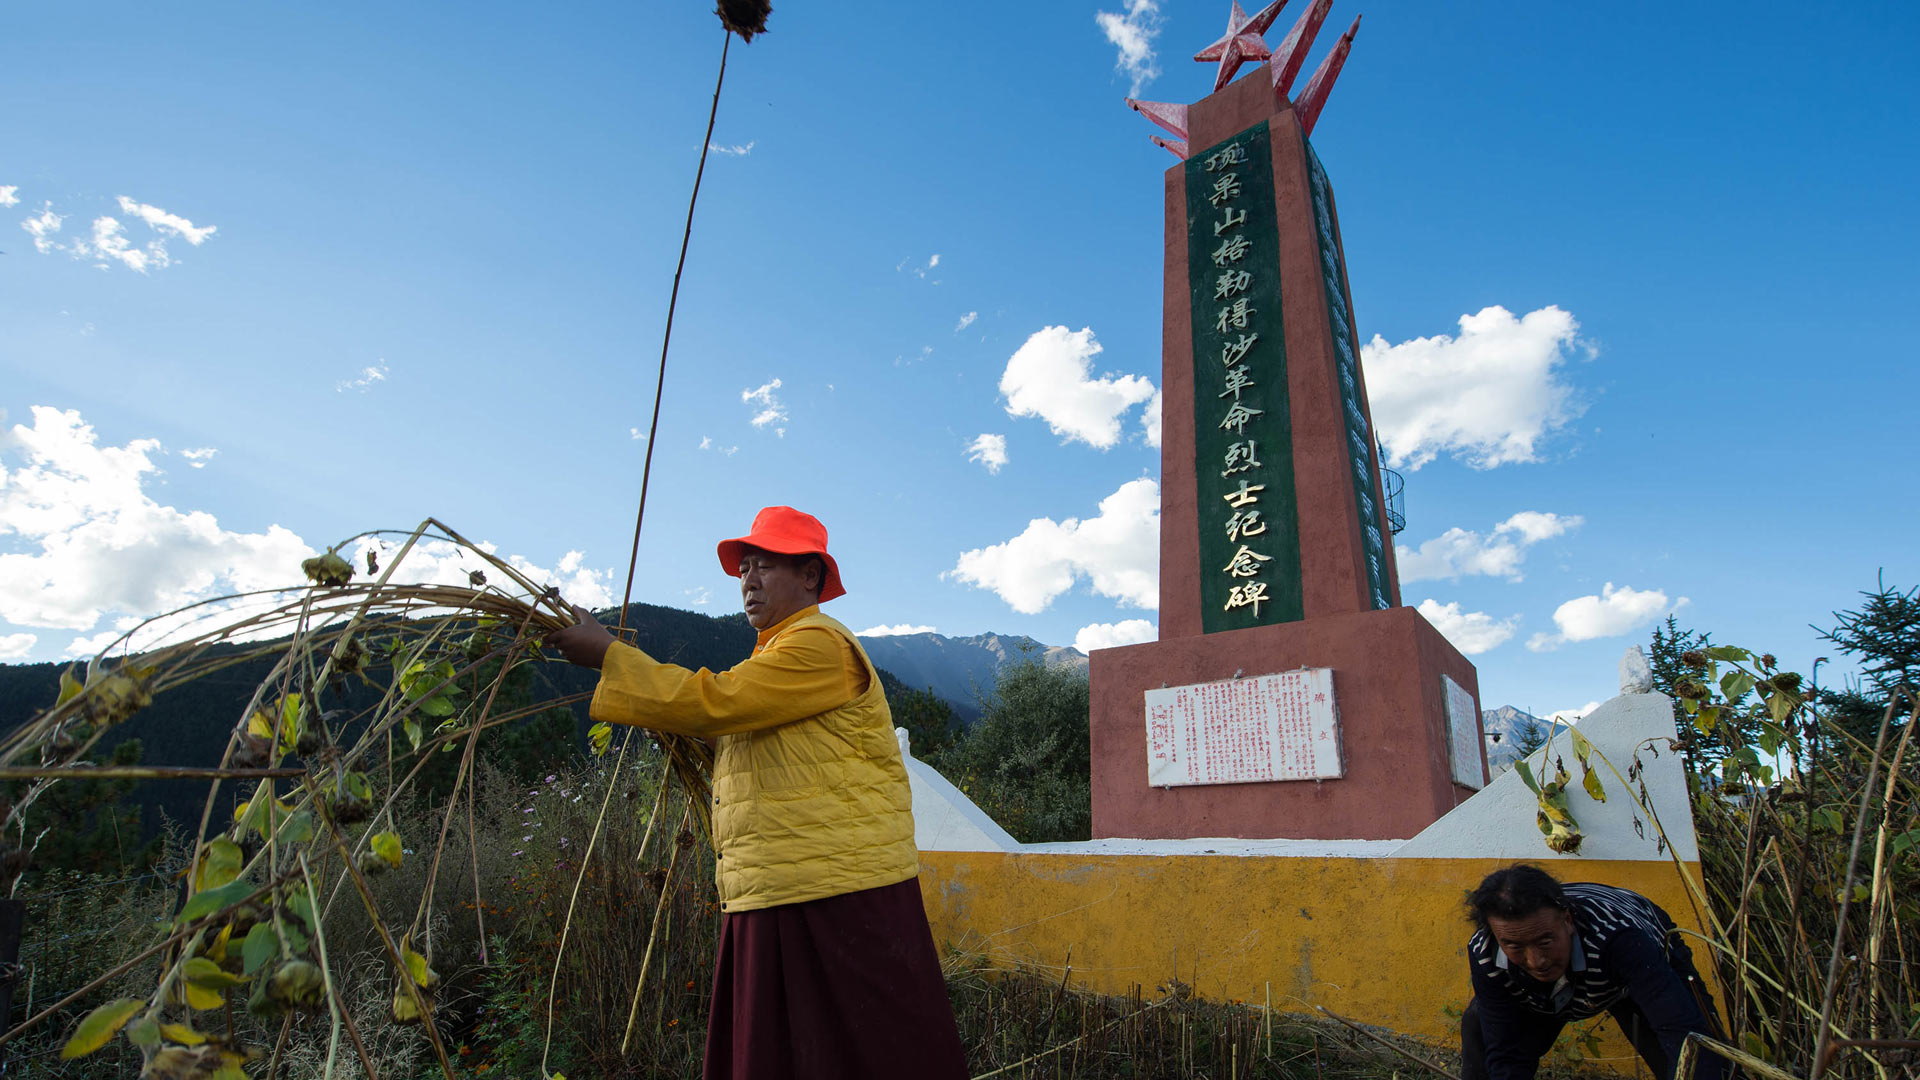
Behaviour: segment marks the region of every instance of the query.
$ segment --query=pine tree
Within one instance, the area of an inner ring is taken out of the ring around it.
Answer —
[[[1827,715],[1846,730],[1870,745],[1875,741],[1884,712],[1896,689],[1904,685],[1911,693],[1920,694],[1920,587],[1903,591],[1887,585],[1882,574],[1874,591],[1861,593],[1865,600],[1858,610],[1834,612],[1835,625],[1829,630],[1812,627],[1823,637],[1860,662],[1864,680],[1836,690],[1823,690],[1819,701]],[[1896,707],[1896,719],[1912,709],[1912,701],[1903,697]]]

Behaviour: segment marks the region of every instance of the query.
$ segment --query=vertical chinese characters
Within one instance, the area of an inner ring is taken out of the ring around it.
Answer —
[[[1217,428],[1233,436],[1222,463],[1221,479],[1225,480],[1261,467],[1247,429],[1267,411],[1254,405],[1248,393],[1259,384],[1255,376],[1261,358],[1257,350],[1261,335],[1255,327],[1259,309],[1252,307],[1247,296],[1258,270],[1272,271],[1255,257],[1257,247],[1245,230],[1247,210],[1234,204],[1244,196],[1240,167],[1246,165],[1248,141],[1243,137],[1229,142],[1207,157],[1204,170],[1214,178],[1207,200],[1219,215],[1210,228],[1219,242],[1210,255],[1215,274],[1212,297],[1218,304],[1212,323],[1220,337],[1217,398],[1227,403]],[[1245,609],[1257,622],[1261,605],[1268,599],[1268,583],[1261,579],[1272,557],[1248,543],[1266,531],[1257,506],[1266,486],[1241,478],[1235,488],[1220,493],[1231,511],[1222,528],[1227,540],[1236,545],[1230,560],[1217,570],[1230,580],[1224,611]]]

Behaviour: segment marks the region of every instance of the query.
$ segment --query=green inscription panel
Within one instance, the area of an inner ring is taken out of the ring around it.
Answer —
[[[1308,149],[1311,195],[1321,273],[1327,305],[1346,432],[1347,471],[1353,487],[1363,548],[1364,574],[1372,607],[1379,610],[1391,606],[1385,549],[1388,539],[1381,529],[1382,518],[1377,501],[1381,490],[1371,452],[1374,441],[1360,387],[1357,336],[1345,287],[1343,256],[1333,221],[1328,179],[1318,158],[1309,145]]]
[[[1195,441],[1203,631],[1213,632],[1303,619],[1298,523],[1279,272],[1279,250],[1268,127],[1264,122],[1190,157],[1185,166],[1189,280],[1193,338]]]

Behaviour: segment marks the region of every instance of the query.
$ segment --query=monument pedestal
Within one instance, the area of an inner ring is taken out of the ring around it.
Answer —
[[[1186,838],[1409,839],[1473,794],[1475,789],[1454,781],[1444,678],[1449,679],[1478,701],[1474,666],[1414,609],[1396,606],[1099,650],[1091,655],[1092,835],[1096,838]],[[1332,668],[1344,773],[1343,779],[1217,784],[1161,788],[1150,787],[1144,696],[1147,690],[1269,674],[1302,668]],[[1471,771],[1486,774],[1476,715],[1471,718],[1478,763]]]

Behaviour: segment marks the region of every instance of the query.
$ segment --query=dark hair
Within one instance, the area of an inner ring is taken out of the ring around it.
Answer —
[[[1531,864],[1516,864],[1488,875],[1465,899],[1468,916],[1480,929],[1487,929],[1489,916],[1505,920],[1522,919],[1548,907],[1564,911],[1569,910],[1569,905],[1560,883],[1543,869]]]

